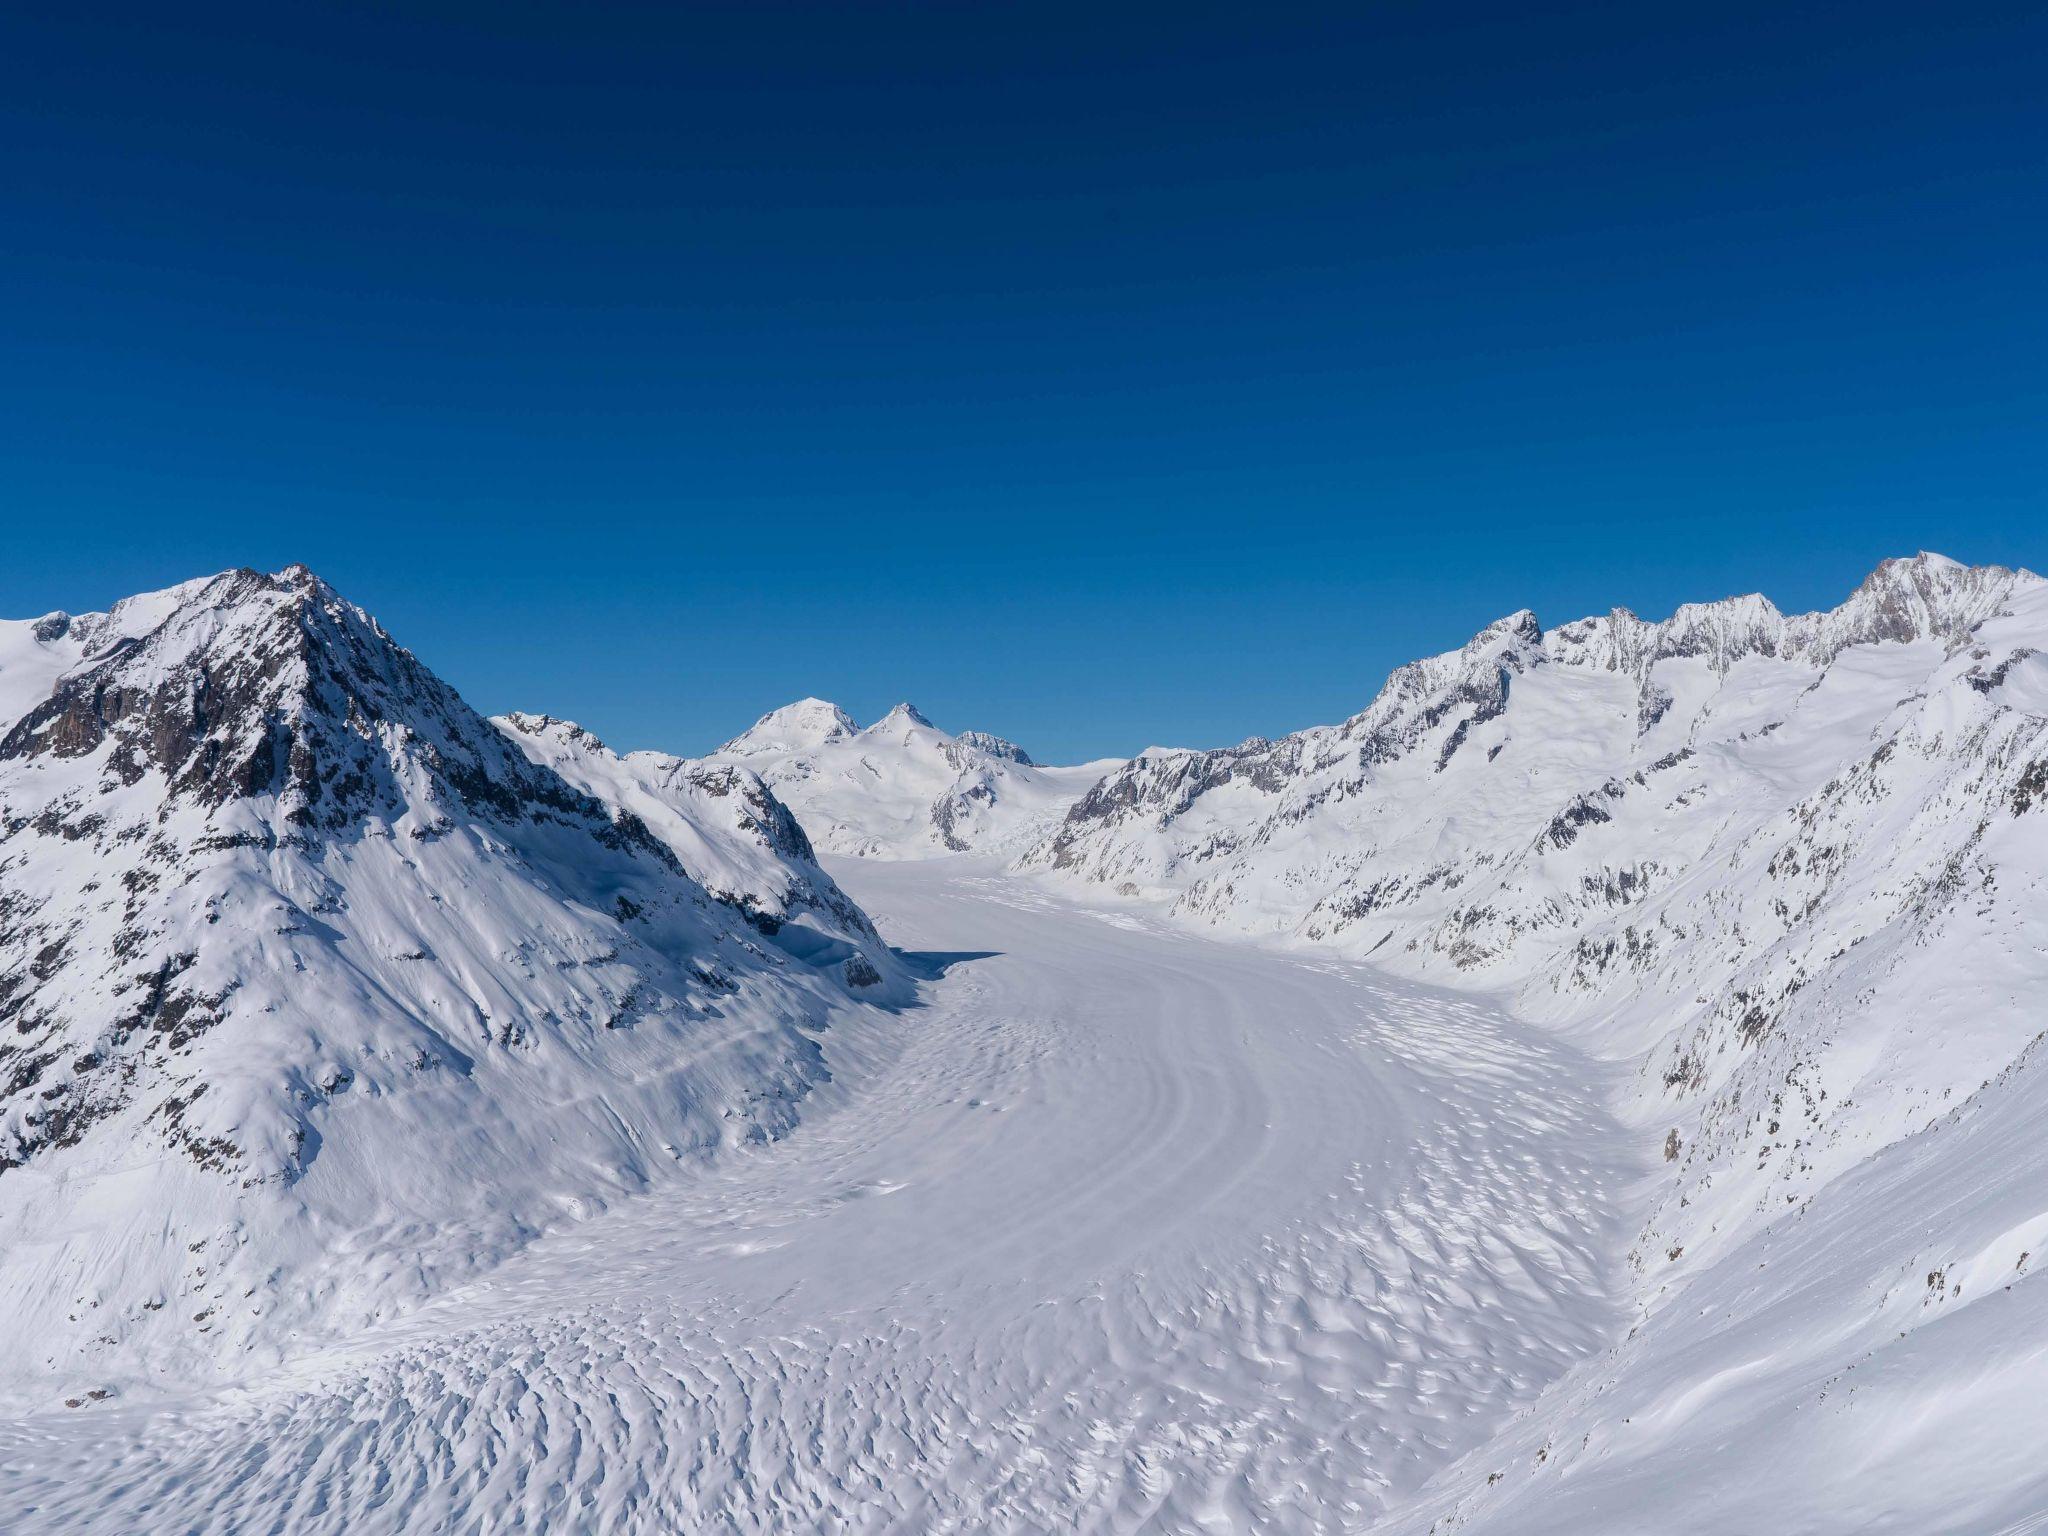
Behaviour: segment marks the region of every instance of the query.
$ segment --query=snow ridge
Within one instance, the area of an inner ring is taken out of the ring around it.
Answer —
[[[1659,624],[1620,610],[1547,630],[1526,610],[1396,672],[1348,721],[1216,751],[1150,750],[1128,763],[1046,770],[1000,737],[945,733],[907,704],[865,729],[819,699],[779,709],[709,760],[613,751],[572,721],[523,712],[488,722],[309,571],[232,572],[86,614],[0,625],[0,1316],[0,1503],[42,1529],[404,1530],[421,1524],[1431,1532],[2023,1530],[2048,1506],[2037,1364],[2048,1345],[2047,1216],[2048,582],[1926,554],[1883,564],[1837,609],[1788,617],[1759,595],[1685,606]],[[832,868],[921,950],[895,955],[816,850],[862,855]]]
[[[837,705],[807,698],[772,712],[703,762],[748,767],[790,805],[816,842],[831,853],[886,859],[927,858],[953,853],[1013,854],[1037,839],[1111,763],[1104,762],[1059,769],[1038,764],[1017,744],[981,731],[947,734],[906,701],[863,730]]]
[[[1393,971],[1486,990],[1597,1054],[1632,1064],[1617,1106],[1657,1166],[1630,1255],[1637,1325],[1603,1363],[1514,1440],[1453,1472],[1414,1529],[1630,1529],[1644,1518],[1626,1490],[1673,1473],[1672,1440],[1636,1427],[1713,1376],[1710,1350],[1746,1350],[1776,1329],[1775,1388],[1745,1398],[1758,1455],[1799,1436],[1808,1460],[1729,1466],[1726,1501],[1695,1510],[1702,1523],[1744,1529],[1814,1495],[1814,1470],[1845,1453],[1803,1385],[1873,1360],[1956,1302],[1955,1266],[2024,1273],[2039,1206],[2026,1145],[2048,1121],[2033,1062],[2048,963],[2048,585],[2033,573],[1921,555],[1883,563],[1837,609],[1787,617],[1758,595],[1687,606],[1657,625],[1620,610],[1546,631],[1525,611],[1495,623],[1458,650],[1397,669],[1368,708],[1344,723],[1214,752],[1147,754],[1105,777],[1021,865],[1201,924],[1364,957]],[[1966,1389],[1982,1358],[1927,1345],[1897,1365],[1928,1401]],[[1948,1529],[1943,1506],[1916,1502],[1966,1481],[1927,1477],[1894,1493]],[[1976,1128],[1996,1123],[2014,1138],[2002,1163],[1971,1143]],[[1933,1450],[1888,1426],[1892,1445]]]
[[[0,1392],[49,1372],[157,1379],[183,1370],[201,1378],[234,1353],[272,1350],[333,1318],[395,1306],[506,1253],[550,1222],[661,1178],[682,1155],[781,1131],[822,1068],[804,1028],[850,997],[903,996],[906,983],[865,915],[817,869],[793,820],[756,781],[692,779],[668,792],[563,769],[476,714],[363,611],[297,565],[272,576],[243,569],[122,603],[106,614],[9,627],[4,675],[24,707],[0,738],[0,1306],[13,1320],[0,1361]]]

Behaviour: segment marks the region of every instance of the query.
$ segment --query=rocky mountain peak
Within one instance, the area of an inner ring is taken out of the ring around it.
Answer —
[[[573,721],[543,713],[537,714],[520,711],[513,711],[494,719],[502,727],[524,735],[549,737],[565,744],[573,744],[583,750],[597,752],[609,752],[609,748],[597,735]]]
[[[1535,613],[1531,609],[1524,608],[1493,622],[1484,628],[1468,645],[1467,649],[1492,647],[1501,644],[1539,645],[1544,633]]]
[[[954,739],[959,746],[970,752],[1026,766],[1033,766],[1033,760],[1022,748],[1004,738],[985,732],[970,730],[960,732]]]
[[[1845,603],[1827,612],[1804,616],[1797,624],[1803,642],[1823,665],[1848,646],[1857,644],[1938,640],[1953,645],[1977,625],[2003,611],[2018,590],[2039,585],[2042,579],[2031,572],[1995,565],[1967,566],[1945,556],[1923,551],[1911,557],[1887,559],[1869,574]]]
[[[0,1182],[45,1167],[103,1198],[120,1235],[92,1260],[144,1335],[171,1327],[141,1304],[177,1277],[201,1237],[162,1220],[178,1202],[238,1228],[346,1233],[371,1218],[396,1223],[424,1267],[466,1264],[481,1240],[540,1229],[566,1188],[591,1197],[590,1168],[622,1187],[658,1177],[688,1148],[776,1132],[819,1071],[817,1047],[800,1030],[849,995],[893,996],[900,974],[869,920],[816,866],[800,826],[749,771],[670,775],[616,758],[572,722],[534,714],[493,726],[374,621],[302,566],[279,572],[229,571],[65,622],[0,624],[0,704],[26,703],[0,738]],[[332,1261],[326,1236],[298,1248],[252,1249],[235,1294],[320,1305],[304,1274]],[[67,1291],[43,1287],[35,1317],[81,1348],[93,1336]],[[393,1187],[378,1161],[392,1145],[408,1150],[408,1177]],[[0,1253],[24,1242],[0,1209]]]
[[[1783,641],[1785,618],[1769,600],[1760,594],[1747,594],[1714,601],[1681,605],[1659,629],[1654,658],[1703,657],[1718,671],[1723,671],[1742,655],[1775,655]]]
[[[919,727],[934,729],[932,722],[913,705],[907,701],[896,704],[880,721],[867,728],[869,732],[880,732],[903,727]]]
[[[30,622],[35,641],[46,644],[59,640],[68,634],[73,621],[71,615],[61,610],[57,610]]]
[[[161,774],[174,796],[215,811],[242,798],[274,797],[281,822],[297,828],[341,828],[371,815],[437,814],[431,806],[507,817],[542,808],[588,822],[596,812],[557,781],[546,779],[371,617],[300,565],[274,575],[243,569],[116,606],[96,628],[98,644],[0,739],[0,762],[102,757],[108,785],[134,786],[150,773]]]

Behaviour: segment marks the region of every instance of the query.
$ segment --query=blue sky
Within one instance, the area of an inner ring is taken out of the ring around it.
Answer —
[[[907,696],[943,725],[1000,730],[1049,759],[1227,742],[1345,716],[1396,666],[1524,605],[1553,623],[1620,603],[1657,617],[1680,601],[1761,589],[1788,609],[1836,602],[1878,558],[1927,546],[1964,559],[2048,566],[2048,117],[2040,92],[2048,19],[2039,7],[749,6],[413,8],[404,20],[301,7],[10,15],[0,48],[0,613],[79,609],[226,565],[310,562],[484,708],[566,713],[622,746],[701,750],[795,695],[832,696],[865,720]]]

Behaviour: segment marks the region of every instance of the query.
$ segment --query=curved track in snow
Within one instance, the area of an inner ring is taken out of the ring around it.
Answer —
[[[927,1005],[892,1017],[851,1016],[826,1041],[836,1079],[783,1142],[732,1156],[679,1186],[552,1232],[487,1279],[450,1292],[374,1336],[329,1344],[230,1395],[144,1406],[112,1403],[0,1424],[0,1507],[9,1530],[348,1531],[437,1530],[1313,1531],[1363,1528],[1612,1333],[1609,1260],[1623,1245],[1615,1199],[1632,1166],[1597,1102],[1599,1072],[1474,1000],[1389,981],[1366,968],[1217,943],[1070,906],[1006,878],[953,864],[850,866],[841,876],[895,942],[931,955]]]

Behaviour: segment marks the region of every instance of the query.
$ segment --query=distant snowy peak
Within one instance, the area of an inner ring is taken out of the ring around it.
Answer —
[[[906,701],[897,704],[881,719],[866,729],[866,733],[883,734],[902,728],[914,728],[936,729],[929,720],[913,705]]]
[[[976,753],[986,757],[1028,766],[1034,766],[1033,760],[1021,747],[1000,737],[987,733],[969,730],[959,733],[955,739],[958,745],[967,752]]]
[[[816,698],[806,698],[763,715],[751,728],[719,747],[716,756],[739,756],[806,751],[853,736],[859,730],[852,718],[835,704]]]
[[[964,753],[1030,765],[1031,759],[1020,747],[997,736],[979,731],[964,731],[953,737],[940,730],[912,702],[900,702],[870,726],[862,727],[841,707],[824,699],[806,698],[766,714],[745,732],[720,746],[713,757],[744,757],[801,753],[858,737],[871,742],[893,740],[903,731],[924,731],[936,739],[955,742]]]
[[[1038,837],[1109,764],[1043,768],[1015,743],[982,731],[949,734],[906,701],[872,724],[858,728],[844,710],[822,700],[807,699],[772,712],[705,762],[733,761],[756,770],[780,799],[789,805],[817,845],[834,853],[883,858],[920,858],[967,851],[1013,852]]]
[[[1972,567],[1926,552],[1911,557],[1886,560],[1865,579],[1847,601],[1831,610],[1787,616],[1758,593],[1683,606],[1661,624],[1644,621],[1625,608],[1560,626],[1545,639],[1550,659],[1640,675],[1664,659],[1703,658],[1719,673],[1750,655],[1803,661],[1824,667],[1850,645],[1936,640],[1952,646],[2011,602],[2015,593],[2042,584],[2033,572],[1992,565]]]

